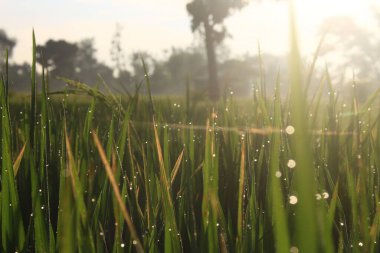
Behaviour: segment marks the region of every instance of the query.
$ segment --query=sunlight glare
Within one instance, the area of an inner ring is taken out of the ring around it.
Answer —
[[[296,0],[296,5],[300,14],[302,11],[302,9],[310,9],[314,11],[307,14],[311,14],[315,17],[317,16],[322,19],[334,16],[346,15],[353,16],[357,14],[358,10],[363,9],[363,6],[367,6],[369,2],[360,0],[321,0],[317,1],[311,0]]]

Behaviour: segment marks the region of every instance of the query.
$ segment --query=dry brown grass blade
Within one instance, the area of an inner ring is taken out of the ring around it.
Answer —
[[[19,154],[14,162],[13,167],[14,173],[14,177],[16,177],[20,166],[21,161],[23,157],[26,146],[26,145],[25,143],[21,150]]]
[[[238,212],[238,219],[237,223],[238,237],[239,243],[242,243],[243,232],[244,222],[243,197],[244,193],[245,173],[245,142],[246,141],[242,140],[241,154],[240,171],[239,187]]]
[[[72,186],[75,198],[77,198],[76,191],[75,192],[76,186],[76,185],[74,177],[72,176],[74,172],[73,170],[74,164],[74,160],[71,148],[71,144],[67,134],[66,125],[65,128],[65,134],[66,150],[68,159],[68,163],[67,166],[70,177],[72,182]]]
[[[178,174],[179,169],[183,158],[184,152],[184,151],[183,149],[177,160],[174,166],[171,178],[171,185],[173,185],[173,183],[177,174]]]
[[[137,252],[142,253],[144,252],[140,239],[139,239],[134,225],[129,214],[129,213],[122,200],[118,186],[111,167],[106,157],[106,155],[97,135],[95,131],[93,131],[93,136],[94,142],[97,148],[102,161],[111,184],[116,198],[123,216],[126,222],[132,238],[133,240],[133,244],[136,248]]]

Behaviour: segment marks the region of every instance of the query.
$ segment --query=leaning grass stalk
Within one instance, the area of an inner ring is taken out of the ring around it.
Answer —
[[[77,210],[83,227],[81,230],[82,234],[78,230],[77,238],[80,248],[86,249],[87,252],[95,252],[95,248],[92,234],[90,228],[88,220],[88,214],[86,206],[84,200],[83,187],[78,175],[78,172],[72,151],[70,142],[67,134],[66,125],[65,128],[65,137],[66,149],[68,160],[68,169],[69,169],[73,192]]]
[[[238,207],[237,228],[237,251],[242,252],[243,246],[243,230],[244,226],[243,221],[244,214],[243,205],[244,197],[243,197],[245,186],[245,140],[243,136],[242,138],[241,151],[240,172],[238,196]]]
[[[15,160],[13,164],[14,177],[16,177],[19,170],[22,158],[23,158],[26,146],[26,144],[24,144],[19,154]]]
[[[110,165],[108,161],[104,150],[95,131],[93,131],[93,139],[98,150],[101,159],[105,168],[106,172],[111,184],[116,198],[123,216],[127,224],[129,230],[131,234],[133,241],[133,243],[139,253],[143,253],[144,251],[140,240],[137,234],[137,232],[128,211],[121,197],[120,192]]]

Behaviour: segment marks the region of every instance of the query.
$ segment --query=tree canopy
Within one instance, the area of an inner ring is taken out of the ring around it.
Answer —
[[[8,49],[8,53],[10,57],[11,56],[13,51],[13,49],[16,44],[16,40],[14,39],[9,38],[4,30],[0,29],[0,51],[1,53],[5,52],[6,49]]]
[[[218,78],[217,63],[215,48],[226,36],[227,32],[226,28],[223,23],[225,18],[232,14],[232,11],[243,7],[247,4],[247,0],[194,0],[189,3],[186,6],[188,12],[191,16],[191,28],[193,32],[199,30],[203,32],[207,54],[208,63],[209,85],[209,94],[211,99],[216,100],[220,97]]]

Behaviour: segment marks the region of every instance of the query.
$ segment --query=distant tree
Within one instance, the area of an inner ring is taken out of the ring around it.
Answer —
[[[111,58],[113,65],[113,77],[118,80],[117,81],[120,86],[121,86],[123,90],[128,90],[128,88],[131,88],[132,77],[131,73],[127,70],[126,58],[123,50],[122,43],[122,28],[123,28],[120,24],[116,24],[116,29],[111,42],[111,47],[110,52]]]
[[[232,14],[232,10],[240,9],[246,5],[247,1],[245,0],[193,0],[186,5],[187,11],[192,16],[191,27],[193,32],[198,30],[204,32],[204,40],[207,53],[209,81],[209,94],[211,99],[217,100],[220,96],[217,72],[217,63],[215,49],[216,45],[220,43],[226,36],[226,29],[223,23],[225,18]]]
[[[161,67],[157,67],[158,63],[155,64],[155,73],[161,70],[162,73],[166,73],[164,74],[165,79],[157,80],[158,83],[162,83],[159,86],[163,88],[167,93],[183,93],[185,89],[185,85],[187,81],[187,78],[191,78],[191,82],[198,87],[202,88],[207,81],[207,63],[203,53],[200,48],[191,48],[183,49],[173,48],[169,56],[166,60],[161,62]],[[158,75],[154,75],[155,78]]]
[[[125,57],[122,46],[122,26],[118,24],[117,23],[116,28],[116,29],[111,42],[111,49],[110,51],[111,59],[113,63],[113,67],[115,71],[115,76],[117,76],[126,69]]]
[[[252,82],[254,78],[258,73],[258,66],[257,61],[255,61],[251,58],[246,57],[243,59],[230,59],[220,64],[220,69],[222,80],[221,86],[227,91],[232,91],[236,94],[242,96],[251,94],[250,90]]]
[[[37,52],[37,62],[44,66],[49,68],[51,75],[56,76],[73,77],[75,73],[75,63],[77,56],[78,49],[78,45],[74,43],[70,43],[64,40],[57,40],[59,41],[52,40],[48,40],[43,46],[39,45],[36,50]]]
[[[28,73],[30,72],[31,67],[28,63],[24,63],[22,64],[11,64],[9,67],[9,87],[10,91],[30,91],[30,77]],[[39,76],[38,79],[40,78]]]
[[[185,48],[187,49],[172,48],[172,50],[168,51],[167,58],[158,60],[154,58],[146,52],[137,52],[132,55],[131,64],[133,70],[135,83],[138,83],[144,80],[144,76],[145,74],[142,65],[141,58],[143,58],[148,69],[148,73],[151,81],[151,88],[153,93],[177,94],[184,93],[187,76],[191,78],[191,82],[200,88],[204,87],[207,81],[207,63],[201,48]]]
[[[74,63],[75,76],[81,81],[90,84],[94,84],[97,80],[96,71],[98,67],[98,62],[95,56],[96,50],[94,46],[94,39],[85,39],[77,43],[77,48],[76,55]]]
[[[205,73],[205,69],[207,65],[206,60],[200,48],[195,48],[179,49],[173,48],[171,53],[166,63],[168,71],[171,75],[174,82],[180,82],[185,80],[187,76],[194,77],[201,77],[207,75],[207,70]]]
[[[16,44],[16,40],[14,39],[9,38],[4,30],[0,29],[0,55],[1,55],[6,51],[4,50],[8,49],[9,56],[11,56],[13,51],[13,49]]]
[[[95,56],[96,50],[94,46],[94,39],[92,38],[82,39],[77,45],[77,48],[75,64],[77,67],[82,66],[86,69],[92,69],[96,66],[97,62],[97,60]]]

